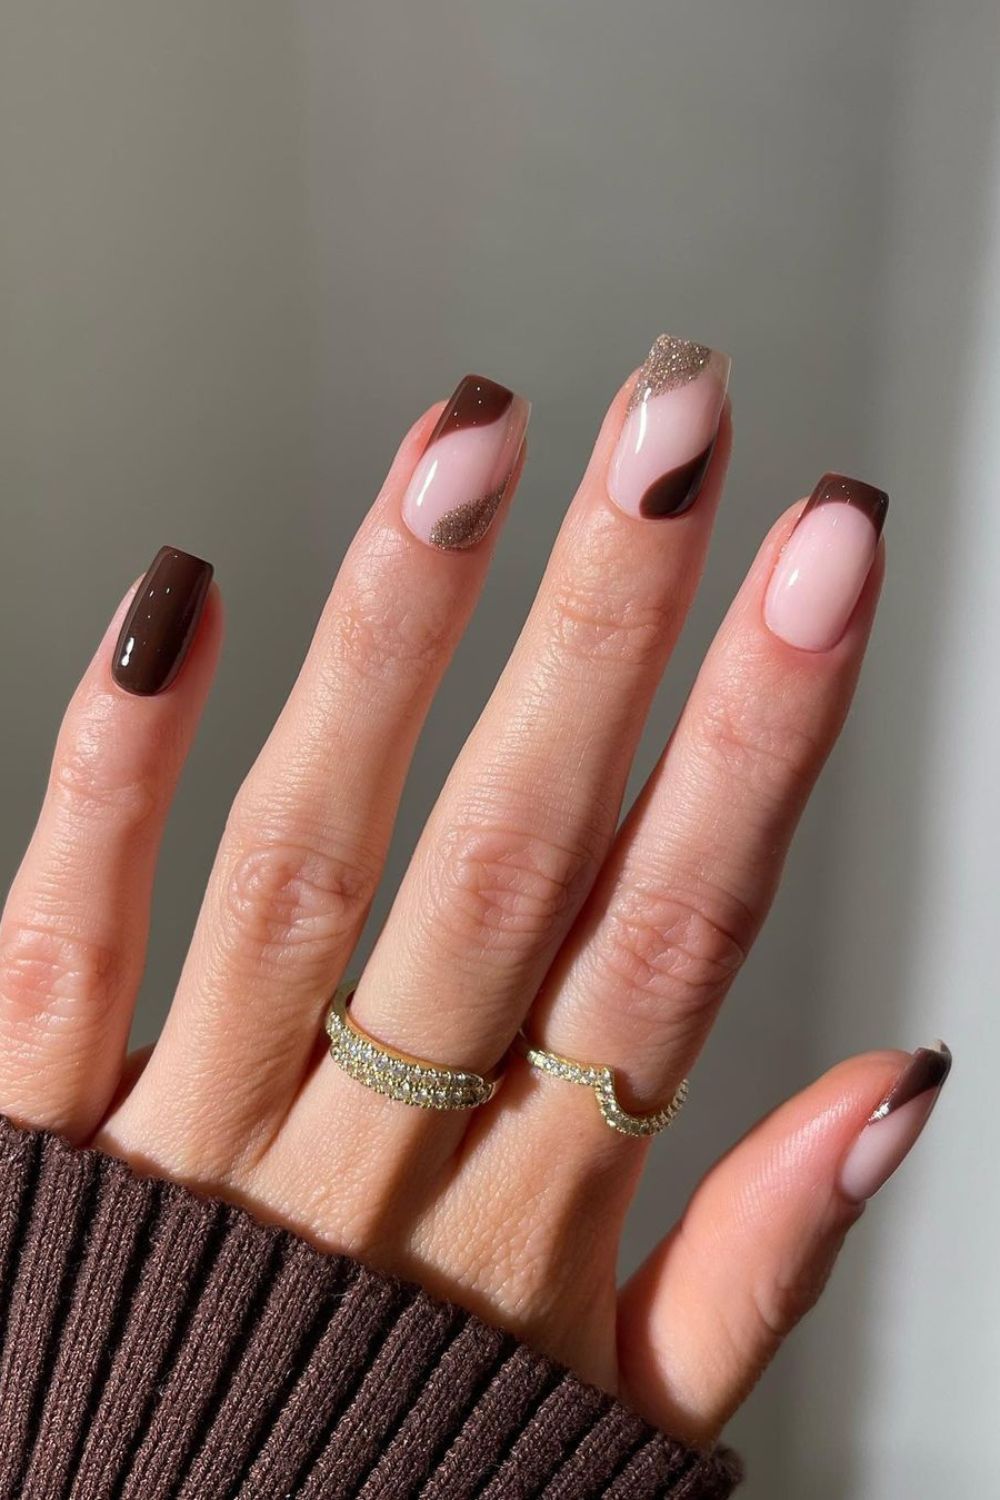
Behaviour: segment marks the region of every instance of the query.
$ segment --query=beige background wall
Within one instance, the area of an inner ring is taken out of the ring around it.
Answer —
[[[513,639],[608,396],[661,328],[713,343],[733,353],[737,457],[705,587],[643,745],[636,776],[650,768],[710,632],[771,518],[828,466],[857,471],[892,490],[889,587],[859,705],[800,838],[775,916],[698,1069],[690,1111],[657,1153],[626,1248],[629,1262],[659,1233],[706,1162],[771,1104],[853,1049],[947,1036],[959,1060],[933,1132],[854,1235],[829,1295],[733,1427],[751,1462],[750,1499],[881,1500],[1000,1492],[1000,1467],[986,1440],[1000,1402],[995,1089],[998,561],[1000,246],[995,63],[999,28],[993,0],[841,0],[543,0],[269,4],[261,0],[0,0],[0,692],[4,781],[0,875],[5,881],[29,832],[60,708],[117,599],[162,541],[214,559],[229,609],[229,638],[217,689],[168,836],[138,1038],[156,1033],[228,800],[286,691],[337,563],[404,426],[469,367],[481,367],[535,399],[532,459],[482,607],[434,712],[415,766],[386,891],[390,891],[447,765]]]

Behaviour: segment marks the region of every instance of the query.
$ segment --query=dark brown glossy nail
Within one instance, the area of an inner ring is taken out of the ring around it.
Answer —
[[[916,1049],[910,1062],[896,1081],[892,1088],[870,1117],[872,1122],[883,1119],[922,1094],[940,1089],[948,1076],[952,1063],[952,1054],[944,1041],[938,1041],[932,1047]]]
[[[152,696],[168,688],[178,674],[192,642],[204,607],[213,574],[213,567],[203,560],[170,547],[163,547],[158,552],[137,590],[118,637],[112,664],[112,674],[116,683],[127,692],[142,696]]]
[[[817,484],[801,514],[800,521],[818,506],[831,503],[847,504],[863,512],[871,521],[877,537],[881,534],[885,520],[889,502],[888,493],[864,482],[839,473],[827,473]]]

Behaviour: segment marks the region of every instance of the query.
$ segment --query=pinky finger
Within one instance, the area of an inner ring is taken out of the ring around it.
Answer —
[[[775,1354],[779,1344],[818,1299],[850,1227],[907,1154],[928,1120],[950,1067],[951,1055],[942,1042],[909,1055],[897,1052],[868,1054],[845,1062],[762,1121],[702,1181],[680,1222],[622,1289],[619,1307],[619,1352],[623,1386],[632,1404],[653,1422],[699,1445],[711,1443]]]
[[[221,607],[207,563],[164,547],[137,589],[123,602],[70,702],[60,729],[47,791],[36,828],[0,919],[0,1110],[22,1124],[58,1131],[78,1141],[92,1134],[121,1084],[125,1048],[144,962],[154,868],[168,808],[212,680],[221,632]]]

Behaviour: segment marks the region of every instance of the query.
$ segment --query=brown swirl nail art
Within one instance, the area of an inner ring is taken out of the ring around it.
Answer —
[[[682,516],[693,506],[700,492],[713,452],[726,393],[730,367],[729,358],[702,344],[662,334],[655,342],[635,380],[619,441],[609,469],[608,488],[612,499],[626,514],[648,520]]]
[[[714,448],[714,442],[686,464],[680,465],[661,476],[646,488],[639,503],[639,514],[644,518],[663,518],[683,514],[694,502],[701,488]]]
[[[485,377],[467,374],[460,382],[434,428],[428,446],[450,432],[460,431],[472,427],[483,427],[500,420],[509,410],[515,399],[514,393],[509,389]]]
[[[479,375],[464,376],[437,422],[408,487],[401,507],[404,519],[415,536],[439,549],[449,551],[469,550],[486,535],[498,511],[518,459],[530,411],[528,403],[506,387]]]

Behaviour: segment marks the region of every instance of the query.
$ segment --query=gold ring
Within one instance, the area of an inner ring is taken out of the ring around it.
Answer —
[[[475,1108],[491,1100],[503,1074],[503,1065],[485,1074],[433,1063],[390,1047],[365,1032],[350,1015],[348,1004],[358,982],[354,981],[341,986],[337,991],[326,1016],[325,1029],[330,1041],[330,1055],[337,1064],[354,1079],[378,1093],[400,1102],[421,1108],[443,1110],[463,1110]]]
[[[624,1109],[617,1096],[613,1069],[609,1066],[585,1064],[534,1046],[521,1031],[515,1041],[515,1047],[531,1066],[551,1076],[591,1088],[595,1093],[602,1117],[608,1126],[618,1132],[631,1137],[652,1136],[668,1128],[676,1119],[688,1096],[688,1079],[683,1079],[672,1099],[662,1109],[642,1114],[634,1114]]]

